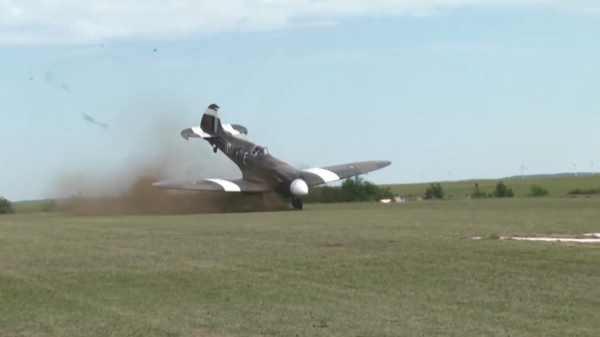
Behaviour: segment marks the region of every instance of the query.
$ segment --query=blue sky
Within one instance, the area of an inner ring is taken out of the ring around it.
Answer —
[[[579,170],[589,171],[592,159],[600,165],[600,104],[598,98],[600,66],[600,7],[593,1],[508,1],[499,7],[497,1],[322,1],[320,7],[308,1],[260,1],[230,0],[205,6],[211,10],[199,12],[189,9],[203,1],[156,2],[146,11],[134,1],[120,7],[112,0],[103,0],[91,9],[73,2],[67,9],[48,3],[44,13],[32,2],[0,1],[0,169],[0,194],[12,200],[53,197],[67,192],[56,181],[79,174],[85,180],[119,180],[119,176],[132,176],[134,163],[157,160],[169,166],[168,177],[237,177],[237,170],[221,154],[213,155],[207,143],[184,140],[179,135],[180,130],[198,124],[203,111],[211,103],[219,104],[221,117],[226,123],[240,123],[249,129],[248,139],[267,146],[273,155],[296,166],[317,167],[371,159],[392,160],[392,166],[366,176],[376,183],[405,183],[427,181],[468,178],[495,178],[517,174],[522,163],[533,173],[549,173]],[[82,112],[112,126],[107,130],[84,121]]]

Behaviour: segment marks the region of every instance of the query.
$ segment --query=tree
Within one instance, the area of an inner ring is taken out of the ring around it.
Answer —
[[[393,194],[388,187],[382,187],[358,177],[347,179],[340,186],[324,186],[311,189],[309,195],[303,198],[306,203],[314,202],[320,203],[349,202],[374,201],[382,199],[392,198]]]
[[[439,183],[431,183],[430,188],[429,186],[426,190],[426,199],[443,199],[444,195],[444,193],[443,189]]]
[[[496,197],[502,198],[509,197],[514,197],[514,194],[512,189],[507,187],[502,181],[501,181],[497,183],[497,184],[493,194]]]
[[[0,197],[0,214],[7,214],[14,213],[14,210],[10,201],[3,197]]]
[[[341,189],[343,199],[348,202],[357,201],[376,201],[385,198],[391,198],[393,195],[388,187],[383,188],[363,179],[357,176],[346,180],[342,183],[340,190]]]

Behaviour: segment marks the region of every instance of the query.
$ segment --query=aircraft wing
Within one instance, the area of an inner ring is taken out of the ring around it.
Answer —
[[[265,184],[250,182],[241,179],[237,180],[213,179],[202,179],[198,180],[181,180],[163,181],[152,184],[155,187],[163,189],[170,189],[194,191],[217,192],[250,193],[254,193],[273,192],[273,189],[269,186]]]
[[[313,168],[300,171],[303,178],[309,186],[314,186],[323,184],[356,176],[377,170],[388,166],[392,163],[389,161],[366,161],[362,162],[358,162],[346,164],[331,166],[320,168]]]

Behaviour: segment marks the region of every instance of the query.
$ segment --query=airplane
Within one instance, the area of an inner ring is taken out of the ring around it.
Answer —
[[[219,107],[213,103],[208,106],[201,119],[200,125],[182,130],[181,135],[184,139],[197,138],[206,140],[212,147],[215,154],[219,150],[237,165],[242,174],[242,179],[230,180],[214,178],[195,180],[172,180],[153,183],[153,187],[165,189],[212,192],[225,192],[251,194],[275,193],[285,199],[291,199],[292,207],[296,210],[302,210],[303,204],[300,197],[308,194],[311,187],[360,175],[392,165],[390,161],[365,161],[325,167],[299,170],[271,155],[267,148],[241,138],[241,134],[248,135],[247,127],[237,124],[222,124],[218,113]]]

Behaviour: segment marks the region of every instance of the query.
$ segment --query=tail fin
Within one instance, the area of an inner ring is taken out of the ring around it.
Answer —
[[[201,120],[200,125],[201,130],[210,135],[215,136],[222,132],[222,128],[219,116],[218,115],[218,111],[219,107],[215,104],[211,104],[207,109],[203,115]]]
[[[218,116],[218,111],[219,107],[215,104],[211,104],[204,113],[199,126],[192,127],[181,131],[181,136],[186,140],[190,137],[207,139],[216,137],[223,133],[223,128],[221,124],[220,120]]]

